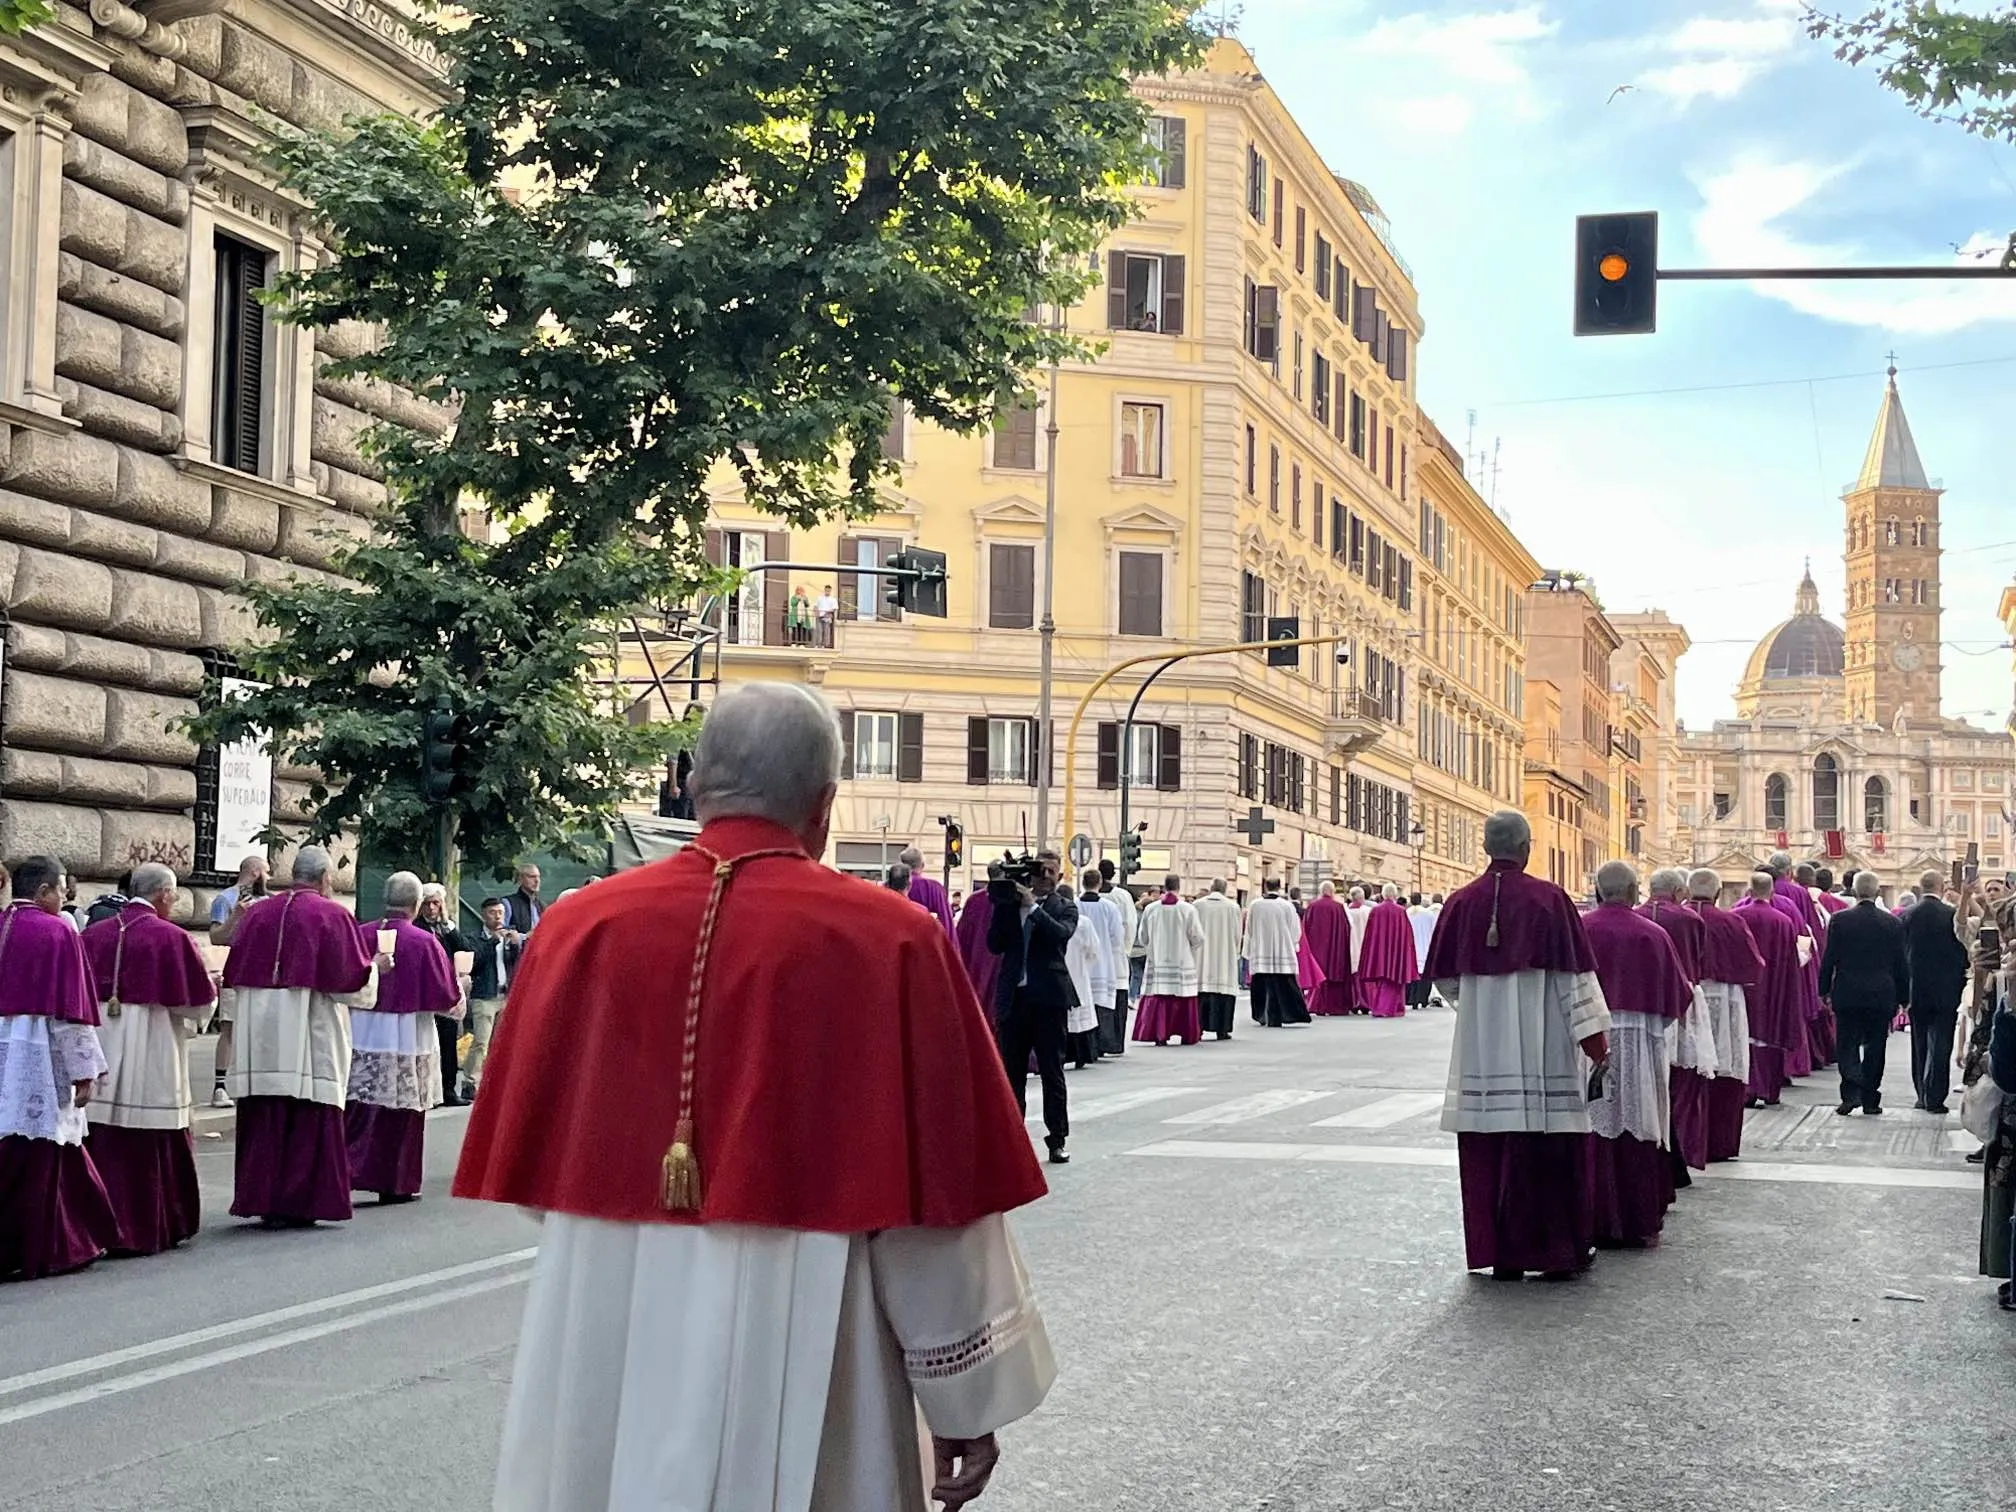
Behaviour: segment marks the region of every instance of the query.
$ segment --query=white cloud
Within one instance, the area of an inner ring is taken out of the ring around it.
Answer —
[[[1409,110],[1419,119],[1438,111],[1424,128],[1444,136],[1458,133],[1470,122],[1477,92],[1501,94],[1510,110],[1529,118],[1543,113],[1543,105],[1532,86],[1529,49],[1559,33],[1561,23],[1548,17],[1540,4],[1530,4],[1508,9],[1449,15],[1412,14],[1380,20],[1352,44],[1353,57],[1374,56],[1419,62],[1437,81],[1459,80],[1478,88],[1464,98],[1446,93],[1396,102],[1396,108]],[[1444,110],[1448,101],[1462,98],[1461,111]]]
[[[1691,175],[1702,200],[1694,222],[1694,239],[1706,265],[1742,267],[1850,265],[1878,260],[1878,255],[1853,244],[1806,241],[1784,223],[1821,199],[1826,189],[1861,166],[1856,159],[1833,164],[1770,159],[1752,153],[1719,172]],[[1899,333],[1948,334],[1983,322],[2016,320],[2016,279],[2010,282],[1772,282],[1753,285],[1756,291],[1823,320]],[[1962,266],[1982,266],[1984,260],[1966,254],[2003,246],[2004,234],[1980,231],[1971,234],[1951,260]]]
[[[1638,85],[1683,107],[1701,98],[1731,99],[1792,54],[1800,38],[1798,6],[1781,0],[1760,0],[1747,14],[1728,17],[1694,17],[1655,44],[1658,55],[1674,60],[1641,75]]]
[[[1396,100],[1391,107],[1396,122],[1411,133],[1420,136],[1453,137],[1464,132],[1474,117],[1472,102],[1463,95],[1451,93]]]

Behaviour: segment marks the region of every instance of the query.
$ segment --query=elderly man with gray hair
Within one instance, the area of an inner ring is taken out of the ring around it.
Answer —
[[[1751,993],[1758,991],[1765,975],[1765,963],[1749,928],[1735,914],[1718,906],[1722,883],[1714,869],[1699,868],[1687,874],[1688,907],[1703,925],[1700,990],[1706,1001],[1714,1044],[1715,1078],[1709,1089],[1708,1158],[1712,1163],[1738,1157],[1750,1075],[1751,1031],[1749,1009]]]
[[[190,1129],[193,1102],[185,1046],[192,1026],[209,1008],[217,996],[206,965],[188,932],[170,921],[178,890],[176,874],[164,864],[146,863],[134,868],[123,907],[85,929],[82,939],[102,1017],[98,1035],[107,1062],[86,1112],[91,1126],[86,1143],[119,1220],[121,1243],[116,1253],[153,1255],[192,1237],[200,1225],[201,1207]]]
[[[1676,1188],[1668,1154],[1672,1147],[1671,1040],[1692,1006],[1693,990],[1667,931],[1634,910],[1640,884],[1633,864],[1615,859],[1599,868],[1595,877],[1598,905],[1584,921],[1612,1022],[1612,1052],[1601,1092],[1592,1100],[1590,1114],[1596,1137],[1591,1156],[1597,1244],[1604,1247],[1644,1248],[1656,1245]]]
[[[714,701],[698,738],[691,786],[701,833],[676,856],[607,880],[553,908],[526,949],[463,1150],[456,1193],[545,1212],[539,1256],[527,1302],[493,1505],[500,1512],[565,1512],[614,1507],[817,1507],[823,1512],[924,1512],[929,1497],[960,1507],[980,1494],[1000,1453],[993,1433],[1037,1407],[1055,1375],[1047,1336],[1003,1214],[1042,1195],[1045,1187],[986,1020],[950,938],[912,902],[824,867],[842,749],[834,712],[809,688],[775,681],[742,685]],[[919,1416],[936,1436],[932,1486],[919,1459]],[[1014,879],[994,925],[1016,930]]]
[[[1513,1281],[1532,1271],[1558,1280],[1571,1277],[1589,1265],[1595,1240],[1589,1205],[1590,1128],[1586,1089],[1591,1063],[1607,1059],[1610,1016],[1597,980],[1595,958],[1574,903],[1559,887],[1526,871],[1532,844],[1530,824],[1517,810],[1500,810],[1484,823],[1487,872],[1449,897],[1430,942],[1425,970],[1457,1017],[1442,1127],[1456,1134],[1468,1266]]]
[[[442,1065],[435,1016],[452,1013],[460,1004],[460,990],[451,958],[437,936],[415,921],[424,893],[419,876],[403,870],[386,878],[383,917],[365,929],[380,957],[378,989],[372,1006],[351,1008],[353,1052],[345,1110],[346,1138],[353,1190],[375,1191],[382,1206],[418,1200],[423,1173],[426,1112],[443,1099]]]
[[[372,1006],[377,987],[372,949],[352,915],[333,899],[332,857],[323,847],[308,845],[295,853],[289,887],[239,917],[223,982],[236,993],[236,1046],[227,1088],[238,1105],[233,1213],[278,1228],[300,1228],[351,1217],[351,1173],[344,1121],[352,1058],[351,1008]]]

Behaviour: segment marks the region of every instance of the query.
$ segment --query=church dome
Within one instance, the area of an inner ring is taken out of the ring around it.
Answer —
[[[1749,684],[1797,679],[1840,677],[1844,671],[1844,631],[1820,614],[1818,592],[1808,570],[1798,589],[1793,617],[1779,624],[1760,641],[1749,660],[1744,681]]]

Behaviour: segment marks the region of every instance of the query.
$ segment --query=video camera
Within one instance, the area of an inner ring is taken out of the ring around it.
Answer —
[[[1018,855],[1012,852],[1004,852],[1002,859],[989,867],[988,892],[998,901],[1014,901],[1020,888],[1033,888],[1044,874],[1042,861],[1032,853],[1025,851]]]

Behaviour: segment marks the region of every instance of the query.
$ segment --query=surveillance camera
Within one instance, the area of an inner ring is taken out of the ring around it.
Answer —
[[[1347,665],[1350,661],[1350,652],[1347,650],[1341,650],[1336,653],[1336,660],[1339,665]]]

